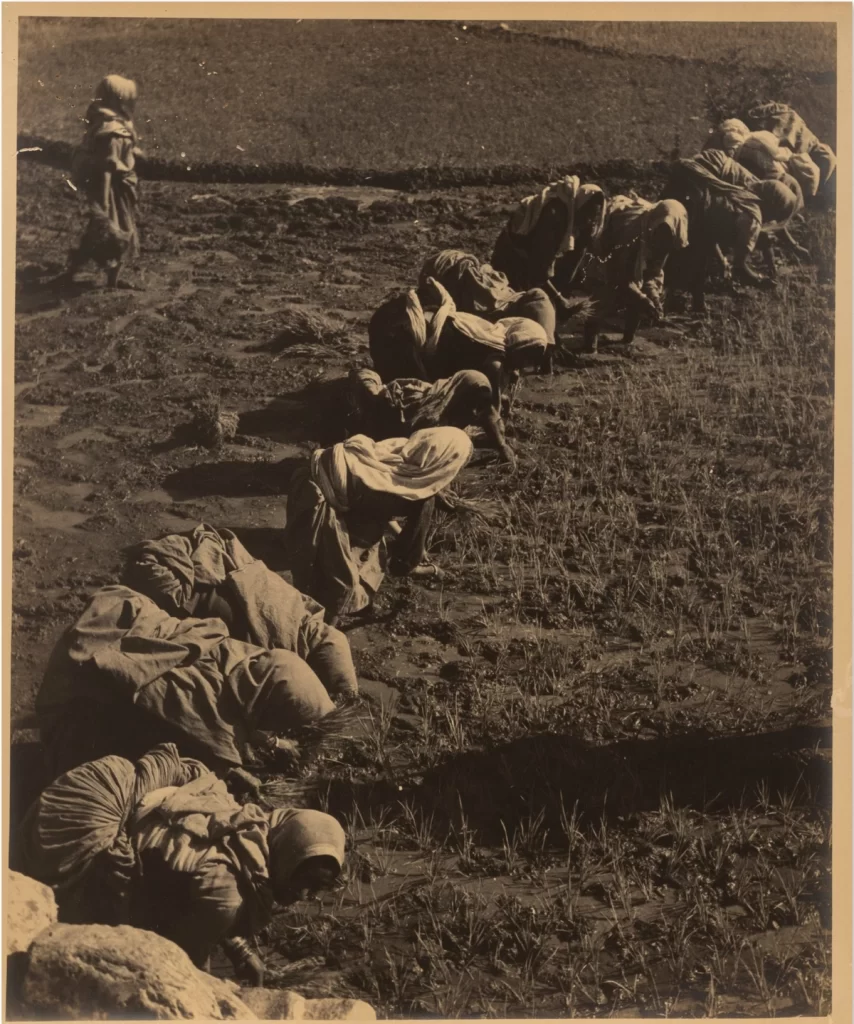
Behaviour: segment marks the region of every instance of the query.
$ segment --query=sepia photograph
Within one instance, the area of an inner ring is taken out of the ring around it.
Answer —
[[[6,1019],[373,1020],[487,1018],[844,1018],[850,1003],[851,763],[851,4],[66,4],[4,3],[4,709]]]

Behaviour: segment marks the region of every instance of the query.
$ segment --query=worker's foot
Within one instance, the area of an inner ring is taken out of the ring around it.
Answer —
[[[769,288],[774,286],[773,280],[769,277],[762,276],[754,272],[745,266],[734,268],[733,277],[735,281],[744,285],[760,288]]]
[[[410,570],[409,575],[413,577],[424,578],[442,578],[445,574],[438,566],[433,563],[428,561],[424,561]]]
[[[514,471],[517,466],[517,460],[515,454],[509,446],[505,445],[499,451],[499,464],[503,467],[510,471]]]

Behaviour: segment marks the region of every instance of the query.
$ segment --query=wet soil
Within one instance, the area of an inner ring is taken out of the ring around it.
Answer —
[[[365,694],[366,728],[324,771],[324,804],[347,820],[367,868],[326,904],[283,918],[268,947],[272,965],[305,954],[327,958],[306,984],[314,992],[343,988],[373,1000],[384,1014],[535,1013],[608,1012],[654,1005],[641,990],[618,999],[603,979],[620,977],[626,966],[615,946],[603,952],[601,975],[566,994],[569,982],[488,945],[443,959],[412,938],[426,918],[454,919],[473,905],[515,927],[506,899],[537,906],[566,878],[560,856],[507,860],[507,833],[539,815],[546,850],[557,841],[562,812],[576,805],[583,819],[638,834],[638,816],[660,816],[664,794],[700,835],[745,806],[745,794],[799,792],[798,805],[826,806],[829,795],[829,674],[817,671],[817,648],[783,643],[780,617],[758,606],[745,612],[740,628],[701,649],[701,630],[653,642],[598,613],[572,618],[545,570],[507,558],[486,559],[447,523],[435,536],[436,557],[448,572],[444,581],[387,581],[374,620],[348,629]],[[35,757],[32,706],[51,647],[96,588],[116,579],[126,545],[203,522],[235,530],[249,549],[276,570],[288,570],[281,538],[289,473],[311,449],[341,438],[340,378],[354,365],[368,364],[366,323],[383,298],[413,283],[425,254],[451,245],[487,256],[515,193],[500,187],[400,193],[387,189],[148,183],[144,191],[142,256],[125,274],[125,288],[109,293],[95,271],[62,292],[50,284],[81,224],[58,171],[22,162],[19,173],[15,385],[12,714],[19,764]],[[617,323],[597,355],[567,356],[553,377],[527,376],[511,431],[521,461],[541,468],[515,480],[480,446],[461,486],[469,497],[546,487],[549,459],[573,452],[574,432],[617,380],[679,379],[708,340],[696,317],[676,313],[665,327],[643,329],[631,353],[619,347]],[[241,416],[237,438],[215,454],[181,440],[192,402],[208,391]],[[294,308],[324,315],[331,340],[309,339],[278,352],[257,351],[275,339],[283,312]],[[592,886],[572,911],[595,921],[590,936],[614,936],[636,912],[615,913],[613,898]],[[806,914],[752,927],[752,936],[788,936],[790,951],[816,947],[824,919]],[[804,1007],[789,995],[740,994],[735,984],[727,1006],[747,1012]],[[640,538],[663,530],[656,499],[640,489],[633,499]],[[662,569],[673,587],[691,586],[691,551],[674,547]],[[697,981],[690,992],[674,984],[670,1008],[694,1013],[707,997],[708,984]],[[395,819],[404,804],[426,825],[410,850]],[[587,572],[567,566],[561,583],[579,606]],[[663,892],[636,902],[657,920],[670,897]],[[563,328],[563,349],[578,348],[579,326]],[[749,473],[750,443],[734,459]],[[582,501],[582,482],[574,481],[567,499]],[[785,829],[770,811],[768,835]]]

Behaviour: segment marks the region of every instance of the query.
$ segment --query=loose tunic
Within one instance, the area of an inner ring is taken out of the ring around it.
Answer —
[[[136,132],[131,120],[108,108],[95,103],[87,111],[88,128],[73,158],[72,175],[74,182],[84,195],[88,209],[89,221],[78,251],[79,263],[91,259],[102,266],[116,265],[126,255],[133,255],[138,247],[136,216],[138,181],[135,164],[138,152]]]

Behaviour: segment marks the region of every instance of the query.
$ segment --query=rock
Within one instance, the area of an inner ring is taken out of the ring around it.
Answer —
[[[47,886],[23,874],[13,871],[7,871],[6,956],[26,952],[37,935],[57,922],[57,909],[53,891]]]
[[[270,989],[253,988],[241,990],[241,997],[259,1020],[304,1020],[304,1014],[306,999],[294,991],[285,989]]]
[[[376,1020],[376,1012],[367,1002],[357,999],[335,998],[326,998],[322,999],[306,999],[304,1020]]]
[[[243,989],[240,995],[259,1020],[376,1020],[376,1013],[369,1004],[361,1000],[338,998],[306,999],[292,990],[278,989]]]
[[[239,997],[236,985],[215,978],[196,968],[183,950],[161,936],[128,926],[80,925],[58,924],[41,933],[30,947],[29,964],[22,991],[22,1001],[28,1012],[52,1019],[110,1019],[119,1016],[164,1019],[256,1019],[254,1014]]]

